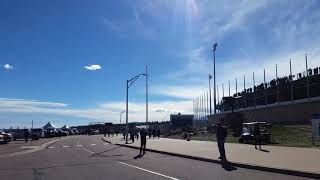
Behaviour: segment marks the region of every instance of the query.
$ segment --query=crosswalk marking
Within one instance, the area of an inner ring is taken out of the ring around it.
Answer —
[[[81,147],[84,145],[78,145],[80,144],[76,145],[76,146]]]
[[[68,148],[70,146],[63,146],[63,148]]]
[[[97,144],[91,144],[91,146],[95,146]]]
[[[54,147],[51,146],[51,147],[48,148],[51,149],[56,148]]]

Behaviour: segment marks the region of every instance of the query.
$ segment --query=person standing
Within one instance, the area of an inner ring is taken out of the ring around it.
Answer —
[[[25,129],[24,132],[25,143],[29,142],[28,141],[29,136],[29,132],[28,129]]]
[[[145,129],[143,128],[140,132],[140,138],[141,142],[140,151],[140,155],[139,153],[140,156],[146,154],[145,153],[146,145],[146,137],[147,135]],[[143,154],[142,153],[143,150]]]
[[[260,129],[259,124],[256,124],[254,128],[254,132],[255,144],[255,149],[257,149],[257,145],[259,145],[259,149],[261,150],[261,133]]]
[[[157,133],[158,138],[160,138],[160,128],[159,130],[158,128]]]
[[[225,143],[225,139],[227,136],[227,129],[222,123],[223,121],[217,123],[217,128],[216,133],[217,143],[220,155],[219,159],[222,159],[220,160],[226,161],[225,149],[224,145]]]
[[[156,134],[156,130],[154,128],[152,131],[153,140],[155,138]]]
[[[151,128],[149,127],[148,131],[149,133],[149,140],[151,138],[152,132]]]

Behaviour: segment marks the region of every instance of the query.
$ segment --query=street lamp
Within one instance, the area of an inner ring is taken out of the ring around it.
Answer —
[[[217,46],[217,44],[216,42],[213,46],[213,56],[214,70],[214,77],[213,75],[214,79],[214,114],[216,114],[216,81],[215,66],[215,54]]]
[[[140,74],[136,76],[129,80],[127,80],[126,85],[126,112],[125,110],[126,114],[126,144],[128,144],[128,129],[129,131],[128,123],[128,91],[129,89],[134,83],[141,75],[146,76],[148,75],[146,74]]]
[[[209,94],[210,108],[210,116],[212,114],[212,110],[211,97],[211,81],[212,77],[209,73],[208,80],[209,78]]]
[[[122,114],[126,112],[125,110],[121,112],[120,115],[120,124],[121,126]]]

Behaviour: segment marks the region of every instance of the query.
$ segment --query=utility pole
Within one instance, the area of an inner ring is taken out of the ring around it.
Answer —
[[[277,63],[276,66],[276,89],[277,93],[276,91],[277,99],[277,103],[279,107],[279,90],[278,83],[279,85],[278,78],[278,74],[277,67]]]
[[[128,144],[128,133],[129,129],[128,124],[128,93],[129,85],[128,87],[129,80],[127,80],[126,87],[126,132],[125,137],[126,135],[125,139],[126,137],[125,141],[126,139],[126,144]]]
[[[217,46],[217,44],[216,42],[213,46],[213,54],[214,68],[214,114],[216,114],[216,71],[215,68],[216,70],[215,65],[215,54]]]
[[[309,114],[310,97],[309,92],[309,80],[308,65],[307,54],[305,54],[305,58],[306,70],[306,75],[307,89],[307,93],[308,104],[307,107],[308,105],[307,109]]]
[[[293,87],[293,79],[292,72],[291,59],[290,60],[290,80],[291,88],[290,86],[291,90],[291,100],[293,104],[294,102]]]
[[[210,103],[210,116],[212,114],[212,110],[211,97],[211,93],[212,95],[211,90],[211,81],[212,77],[209,73],[208,77],[209,83],[209,97],[210,101],[209,99]]]
[[[229,92],[229,98],[230,96],[230,80],[228,80]]]
[[[149,77],[148,72],[148,68],[146,64],[145,81],[146,79],[146,126],[148,129],[148,75]]]

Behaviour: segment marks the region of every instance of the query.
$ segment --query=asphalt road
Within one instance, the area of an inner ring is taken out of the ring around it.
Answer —
[[[138,179],[142,180],[165,179],[182,179],[180,180],[191,179],[201,180],[210,179],[260,179],[258,180],[269,179],[275,180],[285,179],[292,180],[305,178],[266,172],[240,168],[235,168],[231,171],[227,171],[218,164],[205,162],[148,152],[142,157],[137,159],[133,158],[138,155],[138,151],[130,148],[120,147],[106,143],[101,140],[101,136],[76,136],[62,140],[50,145],[48,148],[37,152],[13,157],[0,159],[0,180],[39,180],[43,179],[50,180],[62,180],[66,179],[75,180],[83,180],[88,179],[92,180],[109,179]]]

